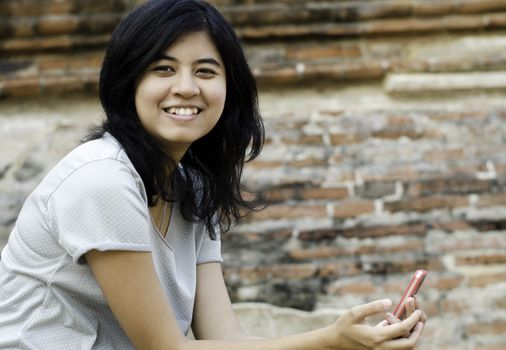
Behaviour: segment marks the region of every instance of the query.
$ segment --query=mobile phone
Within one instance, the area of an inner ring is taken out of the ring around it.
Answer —
[[[416,294],[419,290],[427,274],[425,270],[420,269],[415,272],[404,293],[399,303],[393,311],[393,315],[400,319],[404,319],[406,315],[406,309],[405,305],[408,298]]]

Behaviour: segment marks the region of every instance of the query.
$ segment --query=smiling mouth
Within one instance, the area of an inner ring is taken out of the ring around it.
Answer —
[[[202,110],[196,107],[171,107],[169,108],[164,108],[163,110],[167,113],[171,115],[183,117],[191,117],[196,115],[200,113],[201,111]]]

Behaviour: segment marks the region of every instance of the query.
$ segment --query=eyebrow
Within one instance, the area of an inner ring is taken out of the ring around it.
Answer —
[[[194,63],[199,64],[210,64],[218,67],[221,68],[221,65],[216,59],[212,58],[202,58],[195,61],[194,62]],[[160,54],[162,55],[157,56],[156,60],[161,60],[163,59],[171,61],[180,62],[175,57],[168,55],[164,54]]]

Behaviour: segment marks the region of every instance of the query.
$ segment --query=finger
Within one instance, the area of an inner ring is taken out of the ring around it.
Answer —
[[[389,325],[389,321],[386,319],[382,321],[375,325],[375,327],[381,327]]]
[[[386,320],[390,325],[398,323],[402,322],[401,321],[401,320],[390,313],[386,313]],[[410,333],[409,331],[402,336],[405,337],[409,337]]]
[[[402,321],[391,313],[389,313],[389,312],[385,314],[386,321],[388,321],[388,324],[392,324],[399,323]]]
[[[422,311],[422,315],[420,319],[421,322],[425,323],[427,320],[427,316],[423,309],[423,308],[422,304],[415,294],[414,298],[415,304],[416,309],[420,309],[418,310]]]
[[[381,330],[385,336],[389,339],[393,339],[407,336],[410,332],[416,325],[419,321],[421,314],[421,310],[415,310],[409,317],[399,323],[397,323],[381,328]]]
[[[407,299],[406,304],[406,317],[408,317],[414,312],[416,308],[415,306],[415,302],[414,298],[411,297]]]
[[[400,338],[386,342],[384,344],[384,348],[387,348],[391,350],[398,350],[413,349],[416,345],[420,339],[424,324],[420,322],[418,322],[410,336],[405,338]]]
[[[365,304],[356,306],[352,308],[347,312],[343,316],[352,323],[360,323],[370,316],[383,312],[390,307],[392,303],[390,299],[382,299]]]

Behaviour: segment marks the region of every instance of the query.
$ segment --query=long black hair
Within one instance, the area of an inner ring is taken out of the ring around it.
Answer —
[[[181,215],[187,220],[204,222],[212,239],[216,238],[215,230],[218,223],[222,231],[227,231],[232,223],[239,219],[244,209],[255,209],[255,203],[244,198],[245,190],[240,182],[244,163],[257,157],[261,150],[264,139],[264,127],[259,113],[256,83],[247,63],[240,43],[231,26],[215,8],[205,1],[193,0],[150,0],[137,7],[120,22],[113,32],[107,49],[100,74],[99,95],[106,117],[102,125],[88,135],[87,140],[101,137],[105,132],[109,132],[120,142],[143,181],[148,197],[148,206],[154,206],[159,196],[168,201],[180,200]],[[209,133],[192,144],[177,166],[163,150],[160,144],[143,129],[136,111],[134,99],[136,81],[152,62],[175,41],[186,34],[201,31],[208,33],[224,62],[226,74],[226,98],[223,112],[217,124]],[[168,164],[174,169],[171,176],[167,177]]]

